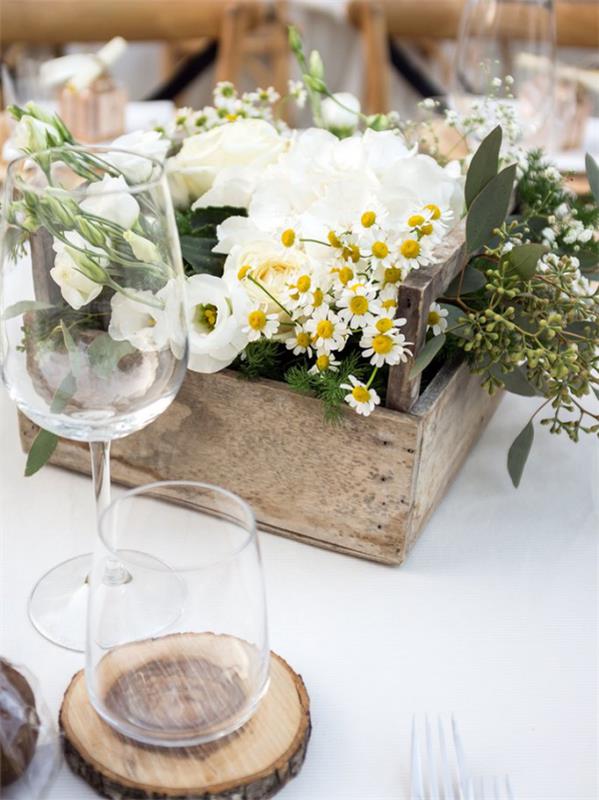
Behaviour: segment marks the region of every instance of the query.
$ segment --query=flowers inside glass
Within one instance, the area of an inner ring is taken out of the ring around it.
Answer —
[[[187,359],[187,338],[183,304],[183,270],[172,205],[161,163],[142,155],[99,147],[83,148],[66,143],[50,150],[35,149],[32,135],[26,143],[28,154],[12,162],[8,168],[2,216],[2,289],[0,305],[0,348],[3,383],[21,411],[43,429],[34,443],[29,459],[31,466],[54,446],[57,436],[90,443],[98,512],[109,503],[109,442],[143,428],[166,410],[176,395],[185,374]],[[40,632],[52,641],[72,649],[83,649],[85,634],[86,579],[91,563],[91,556],[71,559],[46,574],[34,588],[29,607],[30,617]],[[116,583],[128,582],[129,576],[116,565],[108,577]]]
[[[209,742],[234,732],[251,717],[268,687],[269,655],[263,577],[253,512],[240,498],[218,487],[190,482],[162,482],[135,489],[116,499],[103,514],[90,582],[86,663],[86,678],[89,696],[96,711],[117,731],[139,741],[160,746],[185,746]],[[127,593],[105,581],[104,575],[114,561],[122,564],[133,577]],[[156,632],[147,637],[148,624]]]

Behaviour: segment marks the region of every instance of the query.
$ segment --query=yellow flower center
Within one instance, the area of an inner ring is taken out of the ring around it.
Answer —
[[[433,230],[433,225],[430,223],[425,223],[420,229],[420,233],[423,235],[428,235],[432,234]]]
[[[356,295],[352,297],[349,303],[349,307],[352,313],[356,315],[361,315],[365,314],[368,310],[369,305],[368,300],[365,296],[361,295]]]
[[[393,339],[389,336],[385,334],[380,334],[373,338],[372,343],[372,347],[375,353],[381,355],[385,355],[389,353],[392,349],[394,344]]]
[[[314,308],[321,307],[324,297],[324,293],[321,289],[317,288],[313,293],[313,304]]]
[[[376,221],[376,216],[375,212],[371,211],[367,211],[362,214],[361,218],[361,222],[362,226],[366,228],[370,228]]]
[[[244,279],[252,267],[248,264],[246,264],[241,267],[238,272],[237,276],[240,281]]]
[[[233,122],[237,120],[238,118],[238,114],[230,113],[232,114],[227,114],[227,115],[226,119],[230,122]]]
[[[339,270],[339,279],[341,283],[345,286],[349,281],[353,279],[354,275],[353,270],[349,267],[344,267]]]
[[[350,260],[354,263],[357,263],[360,259],[360,251],[358,245],[352,244],[354,245],[348,246],[343,248],[342,255],[344,260]]]
[[[408,222],[408,227],[415,228],[421,225],[425,222],[425,218],[420,214],[416,214],[409,217]]]
[[[334,330],[334,324],[329,320],[322,320],[317,323],[316,329],[316,334],[317,338],[327,339],[332,337]]]
[[[430,311],[428,315],[428,319],[427,321],[429,325],[434,326],[438,324],[440,322],[441,318],[440,314],[436,311]]]
[[[353,398],[359,403],[368,403],[370,399],[370,393],[368,389],[364,386],[357,385],[353,388],[352,393]]]
[[[377,258],[382,259],[386,257],[389,253],[389,249],[386,243],[381,241],[375,241],[372,246],[372,255]]]
[[[318,370],[322,372],[322,371],[326,371],[329,367],[330,359],[328,355],[323,354],[319,356],[316,360],[316,365]]]
[[[429,204],[425,206],[425,210],[429,211],[433,220],[438,220],[441,216],[441,210],[437,205],[433,204]]]
[[[157,322],[155,318],[151,316],[148,316],[147,325],[147,327],[152,328],[156,326]]]
[[[302,293],[306,292],[310,289],[311,285],[311,280],[309,276],[303,275],[298,279],[297,284],[297,289]]]
[[[294,244],[296,237],[295,231],[292,229],[286,229],[281,235],[281,240],[282,244],[286,247],[290,247]]]
[[[393,328],[393,321],[389,318],[382,318],[377,321],[375,326],[380,333],[386,333]]]
[[[305,332],[299,332],[296,337],[296,341],[297,345],[303,348],[307,348],[310,344],[310,335]]]
[[[420,245],[417,240],[411,239],[407,239],[402,243],[401,248],[401,252],[404,257],[409,259],[417,257],[420,253]]]
[[[215,328],[217,319],[217,308],[212,304],[199,304],[195,306],[194,323],[203,329],[207,328],[210,333]]]
[[[397,267],[390,267],[385,269],[384,276],[384,284],[392,284],[400,282],[402,279],[402,270]]]
[[[265,327],[266,323],[266,317],[265,313],[261,310],[253,310],[248,316],[248,321],[249,327],[255,330],[260,331]]]
[[[338,237],[333,230],[328,233],[328,240],[331,246],[338,248],[342,246],[340,241]]]
[[[390,310],[393,309],[397,307],[397,301],[391,298],[385,300],[381,302],[382,307],[386,310]]]

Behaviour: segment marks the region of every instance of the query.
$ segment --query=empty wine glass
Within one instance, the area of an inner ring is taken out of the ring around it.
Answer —
[[[162,164],[148,157],[104,147],[80,148],[66,143],[49,150],[34,150],[8,166],[2,214],[2,257],[0,311],[0,348],[3,383],[20,410],[43,430],[34,445],[39,451],[52,449],[54,434],[90,444],[98,513],[109,503],[109,443],[151,424],[173,401],[185,374],[187,357],[186,327],[183,309],[183,271],[173,210]],[[83,650],[85,627],[86,581],[92,557],[80,556],[53,568],[38,582],[30,598],[29,615],[37,630],[50,640],[70,649]],[[29,148],[60,124],[59,119],[31,121]],[[117,584],[127,583],[130,576],[115,562],[104,578]]]
[[[90,583],[86,660],[86,679],[89,696],[96,711],[117,731],[142,742],[162,746],[185,746],[208,742],[234,732],[251,717],[268,687],[269,657],[264,588],[254,515],[248,505],[234,494],[214,486],[184,481],[155,483],[132,490],[115,499],[102,515]],[[126,593],[104,581],[105,572],[116,561],[133,576]],[[169,603],[181,610],[176,620],[169,614]],[[147,636],[148,624],[157,632]]]
[[[513,114],[521,129],[522,143],[529,146],[547,144],[554,104],[555,78],[555,18],[553,0],[467,0],[462,15],[456,54],[452,88],[453,102],[462,115],[479,114],[485,118],[489,130],[502,120],[502,114],[496,112],[497,106],[513,106]]]

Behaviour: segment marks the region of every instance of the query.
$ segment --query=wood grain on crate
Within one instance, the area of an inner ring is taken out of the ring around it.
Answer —
[[[401,564],[427,516],[435,508],[498,402],[481,389],[465,364],[443,368],[421,396],[411,414],[381,408],[366,419],[345,408],[339,426],[324,422],[321,401],[295,393],[286,384],[264,380],[249,382],[228,370],[208,376],[189,372],[174,404],[148,428],[112,444],[112,480],[130,486],[157,480],[189,479],[218,484],[240,495],[253,506],[262,529],[333,550],[391,564]],[[62,440],[51,462],[77,471],[90,473],[87,445]],[[24,448],[28,449],[38,428],[22,416],[21,431]]]
[[[238,732],[218,741],[193,747],[159,748],[140,744],[117,733],[96,714],[88,699],[83,670],[75,675],[65,694],[59,717],[66,760],[70,767],[100,794],[115,800],[162,798],[185,800],[260,800],[272,797],[299,772],[304,760],[311,730],[309,700],[303,681],[280,656],[272,653],[270,686],[254,716]],[[168,657],[177,652],[171,642],[168,647]],[[128,647],[143,649],[145,642],[138,642]],[[148,657],[154,658],[154,640]],[[180,636],[181,642],[193,634]]]

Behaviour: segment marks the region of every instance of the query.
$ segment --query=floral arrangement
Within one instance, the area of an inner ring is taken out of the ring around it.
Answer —
[[[518,151],[515,120],[505,110],[498,126],[488,131],[486,115],[478,111],[465,120],[449,110],[445,120],[466,141],[481,141],[475,155],[452,161],[428,143],[425,153],[414,142],[410,125],[394,114],[365,116],[355,98],[330,92],[318,53],[306,56],[300,38],[292,28],[289,39],[304,75],[282,99],[272,88],[239,95],[230,83],[216,86],[213,105],[198,111],[180,109],[171,128],[127,134],[114,142],[107,181],[140,180],[141,155],[165,161],[187,277],[187,316],[190,348],[189,369],[209,373],[231,366],[249,377],[271,376],[322,399],[327,417],[335,419],[344,403],[365,417],[384,401],[387,370],[410,359],[413,376],[459,349],[490,393],[500,388],[541,399],[540,406],[508,452],[508,469],[517,486],[533,439],[532,421],[543,409],[552,409],[540,422],[576,440],[580,432],[599,432],[599,416],[581,400],[597,387],[597,290],[590,284],[599,263],[598,221],[599,169],[591,157],[586,158],[593,197],[578,199],[565,188],[561,175],[539,152]],[[55,232],[56,265],[51,273],[72,316],[84,318],[86,307],[107,285],[113,290],[109,334],[116,347],[157,348],[175,346],[168,338],[168,282],[163,275],[137,292],[120,284],[117,276],[131,267],[149,275],[160,266],[160,253],[151,230],[140,230],[133,205],[121,194],[118,207],[104,208],[99,193],[97,204],[87,199],[76,209],[53,197],[10,211],[24,229],[69,219],[70,233]],[[402,283],[410,272],[435,262],[439,245],[465,215],[468,262],[454,283],[429,309],[427,342],[418,354],[402,332],[405,320],[396,313]],[[31,106],[12,110],[18,121],[15,144],[39,162],[47,147],[56,147],[82,171],[90,167],[59,119]],[[280,119],[280,108],[292,100],[301,105],[309,99],[316,127],[293,132]],[[508,133],[502,150],[502,126]]]

